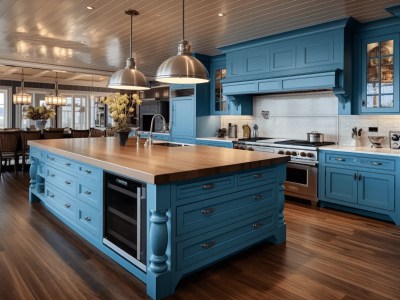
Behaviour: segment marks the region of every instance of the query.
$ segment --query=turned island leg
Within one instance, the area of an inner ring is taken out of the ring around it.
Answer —
[[[173,293],[174,287],[171,286],[171,224],[170,189],[169,185],[163,186],[147,185],[147,192],[148,231],[147,252],[148,261],[147,270],[147,292],[150,297],[154,299],[161,299]]]

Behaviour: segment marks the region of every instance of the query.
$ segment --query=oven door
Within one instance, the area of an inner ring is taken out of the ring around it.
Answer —
[[[318,170],[318,165],[315,163],[309,163],[305,164],[301,163],[289,162],[287,165],[287,169],[286,180],[284,184],[285,188],[285,195],[292,196],[299,198],[310,200],[314,202],[318,202],[317,193],[317,182],[318,178],[317,174]]]

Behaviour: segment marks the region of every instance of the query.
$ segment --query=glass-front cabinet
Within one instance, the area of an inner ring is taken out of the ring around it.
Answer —
[[[363,44],[363,76],[362,89],[361,112],[368,113],[390,113],[399,112],[399,101],[398,64],[398,36],[385,36],[375,39],[365,40]]]
[[[229,108],[228,104],[227,99],[223,94],[222,80],[226,78],[226,68],[225,59],[219,59],[211,62],[210,73],[210,77],[211,81],[210,86],[211,113],[216,115],[221,114],[228,114]]]

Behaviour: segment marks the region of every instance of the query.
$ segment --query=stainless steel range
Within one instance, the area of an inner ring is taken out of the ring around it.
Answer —
[[[287,171],[286,180],[284,184],[285,188],[285,195],[291,196],[303,199],[310,200],[313,205],[316,205],[318,201],[318,188],[317,184],[318,180],[318,147],[335,144],[332,142],[327,142],[313,143],[302,140],[295,140],[268,138],[260,138],[256,139],[240,139],[236,142],[234,142],[234,148],[251,151],[268,152],[277,154],[288,155],[292,158],[287,165]]]

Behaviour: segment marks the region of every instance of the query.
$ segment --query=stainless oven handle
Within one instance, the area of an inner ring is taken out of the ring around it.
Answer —
[[[286,164],[304,165],[311,166],[316,166],[314,167],[318,166],[318,162],[302,162],[290,161]]]
[[[137,187],[137,198],[136,196],[137,204],[137,253],[136,257],[139,262],[141,259],[141,191],[142,193],[141,187]]]

